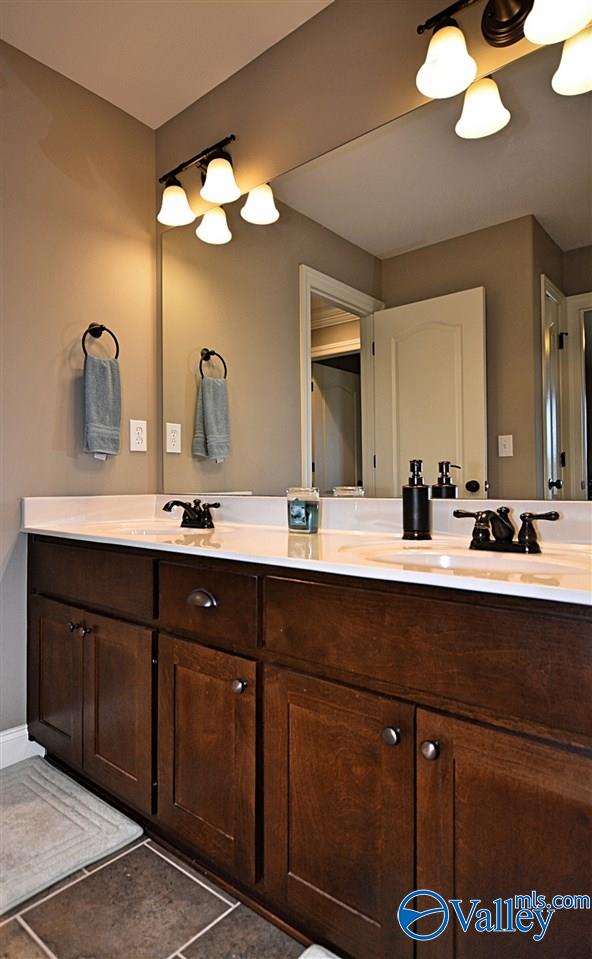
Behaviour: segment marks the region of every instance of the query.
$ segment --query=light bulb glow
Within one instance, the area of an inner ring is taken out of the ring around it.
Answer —
[[[592,25],[575,36],[570,38],[565,41],[559,66],[552,79],[552,87],[555,92],[561,95],[575,95],[584,94],[592,91]]]
[[[443,27],[435,32],[430,41],[425,62],[417,73],[416,82],[417,88],[424,96],[437,99],[452,97],[466,90],[477,75],[477,63],[468,53],[464,36],[459,27],[450,25]]]
[[[186,225],[193,222],[197,217],[190,206],[185,191],[179,183],[170,183],[165,188],[163,194],[161,207],[157,217],[158,222],[164,225],[173,227]]]
[[[206,243],[214,245],[221,245],[229,242],[232,238],[232,234],[228,226],[225,212],[221,207],[217,206],[206,211],[202,219],[195,232],[198,238]]]
[[[509,123],[511,115],[502,102],[497,84],[492,78],[484,78],[475,82],[466,90],[461,117],[455,127],[455,131],[459,137],[466,139],[476,139],[489,136],[501,130]]]
[[[260,225],[265,225],[273,223],[278,220],[280,215],[275,205],[273,193],[271,187],[267,184],[262,184],[249,192],[247,199],[240,212],[243,219],[253,224]]]
[[[524,24],[524,35],[531,43],[539,45],[553,44],[568,39],[583,30],[592,18],[592,0],[546,0],[535,0],[534,5]]]
[[[232,202],[240,197],[241,192],[235,181],[232,165],[225,157],[215,157],[208,163],[205,182],[200,192],[201,197],[205,200],[217,204],[228,203]]]

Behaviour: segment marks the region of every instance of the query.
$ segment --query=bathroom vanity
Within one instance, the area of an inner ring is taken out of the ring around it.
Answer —
[[[70,532],[29,535],[29,732],[54,758],[220,879],[308,937],[355,959],[398,959],[424,953],[400,929],[395,916],[401,899],[414,889],[429,888],[444,896],[485,901],[538,891],[546,896],[589,892],[592,797],[592,611],[587,602],[558,602],[506,594],[501,579],[492,592],[322,571],[310,562],[217,559],[215,530],[201,535],[200,546],[181,536],[128,546]],[[584,958],[589,943],[589,911],[556,912],[541,943],[523,935],[513,956]],[[450,929],[431,945],[430,956],[474,958],[500,956],[498,938]]]

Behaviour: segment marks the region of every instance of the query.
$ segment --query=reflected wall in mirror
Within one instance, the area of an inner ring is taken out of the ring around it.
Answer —
[[[557,52],[547,47],[517,61],[495,74],[513,119],[503,131],[482,140],[464,141],[453,133],[463,98],[434,102],[277,179],[273,184],[281,216],[277,223],[262,228],[242,223],[239,202],[226,208],[233,240],[224,247],[206,246],[189,226],[163,234],[163,409],[165,422],[183,424],[182,453],[165,453],[165,491],[247,490],[278,495],[297,482],[314,482],[325,494],[338,485],[364,485],[368,494],[399,495],[409,457],[424,458],[426,482],[435,483],[440,458],[458,463],[459,494],[504,498],[587,498],[592,480],[590,435],[592,268],[591,96],[558,97],[549,87]],[[214,349],[226,358],[232,450],[223,463],[190,455],[202,347]]]

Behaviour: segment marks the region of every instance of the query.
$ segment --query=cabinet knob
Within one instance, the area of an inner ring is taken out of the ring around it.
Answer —
[[[435,741],[424,741],[421,745],[421,752],[424,759],[431,761],[438,759],[440,751],[439,743]]]
[[[236,679],[232,681],[231,687],[233,692],[237,694],[242,694],[246,689],[248,685],[247,681],[240,679]]]
[[[79,635],[83,638],[86,636],[91,634],[92,630],[90,627],[87,627],[82,624],[78,626],[78,631]]]
[[[72,633],[79,629],[80,628],[80,624],[69,621],[67,625],[68,630]]]
[[[395,746],[399,744],[401,739],[401,734],[400,729],[392,727],[386,727],[382,733],[382,738],[386,745]]]
[[[217,600],[210,592],[204,589],[197,588],[191,591],[187,598],[186,602],[188,605],[200,608],[212,608],[217,606]]]

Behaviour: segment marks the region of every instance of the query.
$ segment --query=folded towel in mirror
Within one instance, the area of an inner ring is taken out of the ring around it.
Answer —
[[[114,455],[120,452],[121,393],[119,362],[115,359],[86,356],[84,366],[84,450],[91,453],[108,454]]]
[[[230,441],[227,380],[219,378],[205,377],[200,382],[196,404],[195,423],[192,445],[192,454],[219,461],[224,460],[231,452]]]

